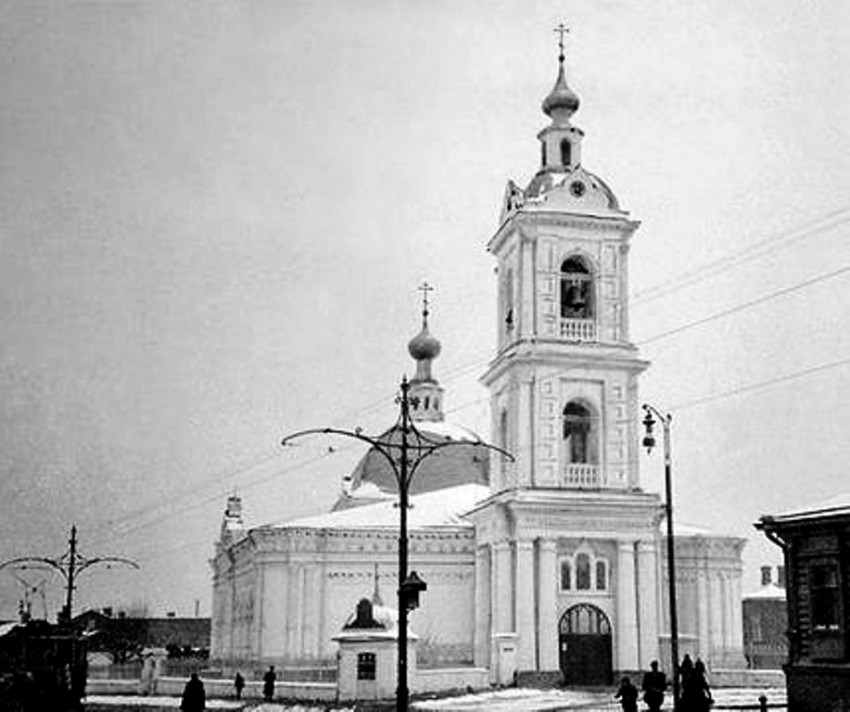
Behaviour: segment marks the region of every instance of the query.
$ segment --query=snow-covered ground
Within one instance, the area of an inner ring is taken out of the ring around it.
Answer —
[[[620,709],[620,705],[614,700],[611,693],[590,692],[569,690],[539,690],[520,688],[480,693],[414,703],[411,708],[422,712],[541,712],[559,710],[583,710],[587,712],[612,712]],[[784,704],[786,700],[785,689],[718,689],[713,691],[716,709],[737,705],[751,705],[756,709],[761,695],[766,695],[770,704]],[[294,704],[289,706],[276,703],[265,703],[254,700],[240,701],[211,699],[206,702],[208,710],[243,710],[247,712],[323,712],[328,708],[324,705],[315,706]],[[179,709],[180,701],[179,697],[158,697],[93,695],[86,698],[86,703],[95,703],[100,706],[113,706],[130,705],[155,709],[171,708]],[[340,709],[339,712],[353,712],[354,707]],[[664,709],[670,710],[669,703]]]
[[[551,690],[510,689],[415,703],[413,709],[422,711],[457,712],[503,712],[543,712],[547,710],[560,710],[611,711],[620,709],[619,703],[614,700],[611,693],[586,692],[569,690]],[[785,689],[719,689],[713,691],[716,709],[734,705],[758,705],[760,695],[766,695],[770,704],[786,703]]]
[[[180,697],[158,696],[100,695],[90,695],[85,698],[86,704],[102,706],[113,706],[117,708],[122,706],[149,707],[153,710],[170,709],[180,710]],[[246,712],[325,712],[327,705],[316,706],[308,705],[286,705],[275,703],[266,703],[255,700],[245,700],[241,702],[213,698],[206,701],[206,710],[242,710]],[[342,707],[336,712],[347,712]],[[349,712],[353,712],[353,708],[347,708]]]

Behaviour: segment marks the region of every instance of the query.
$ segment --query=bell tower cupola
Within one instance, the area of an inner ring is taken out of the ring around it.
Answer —
[[[567,84],[565,66],[564,34],[569,30],[562,24],[555,28],[559,35],[558,75],[554,86],[542,103],[542,111],[551,118],[551,123],[537,135],[541,145],[541,171],[570,171],[581,165],[581,142],[584,132],[571,124],[571,118],[578,109],[580,104],[579,98]]]
[[[432,363],[441,353],[441,343],[429,332],[428,325],[429,307],[428,294],[434,288],[425,281],[419,288],[423,295],[422,327],[419,333],[408,343],[408,350],[411,356],[416,362],[416,372],[410,383],[411,418],[415,421],[443,421],[442,405],[443,397],[443,389],[432,375]]]
[[[564,46],[565,26],[556,27],[559,48],[557,78],[541,107],[552,122],[537,135],[542,147],[541,164],[525,188],[509,180],[497,229],[487,246],[497,261],[497,352],[482,380],[491,393],[492,441],[515,454],[515,461],[491,463],[491,486],[498,490],[519,487],[625,491],[638,488],[637,376],[645,367],[629,337],[628,290],[628,256],[630,240],[639,226],[622,208],[610,187],[582,163],[583,132],[571,123],[581,101],[567,83]]]

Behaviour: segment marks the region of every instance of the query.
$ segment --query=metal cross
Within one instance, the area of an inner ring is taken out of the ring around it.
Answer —
[[[564,54],[564,35],[569,33],[569,28],[562,23],[559,24],[553,31],[559,34],[559,47],[561,56],[565,55]]]
[[[428,307],[428,292],[434,291],[434,287],[428,284],[427,281],[423,281],[422,285],[417,289],[423,293],[423,311],[427,313]]]

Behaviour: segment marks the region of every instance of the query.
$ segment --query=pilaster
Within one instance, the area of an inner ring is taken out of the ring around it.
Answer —
[[[487,667],[490,662],[491,614],[491,592],[493,584],[491,580],[491,552],[489,546],[479,546],[476,551],[475,568],[475,619],[474,642],[474,664],[478,667]]]
[[[648,670],[651,662],[659,657],[658,583],[656,572],[658,564],[658,554],[655,540],[638,540],[637,547],[639,626],[639,664],[641,669]]]
[[[617,669],[623,671],[633,671],[639,669],[638,658],[638,648],[636,608],[635,551],[634,541],[628,540],[620,540],[617,547],[617,589],[616,593],[617,607]]]
[[[515,611],[516,631],[519,637],[518,669],[524,671],[537,669],[536,660],[536,643],[535,614],[533,542],[526,540],[518,540],[516,544],[515,599]]]
[[[491,596],[493,615],[493,634],[513,632],[513,584],[511,575],[512,571],[512,554],[510,545],[506,540],[494,543],[492,549],[493,553],[492,564],[494,570],[492,577],[493,586]]]
[[[539,670],[544,671],[554,671],[559,670],[557,602],[558,573],[557,567],[556,544],[554,540],[546,539],[540,539],[538,545],[539,565],[538,570],[539,614],[538,647],[538,654]]]

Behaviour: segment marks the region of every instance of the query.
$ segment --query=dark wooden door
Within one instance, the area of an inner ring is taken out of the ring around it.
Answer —
[[[611,685],[613,677],[611,629],[607,618],[601,610],[589,604],[578,604],[565,612],[559,625],[560,666],[567,685],[580,686]]]
[[[560,635],[560,666],[565,678],[565,684],[573,686],[583,686],[610,685],[612,681],[612,662],[611,635],[575,634]]]

